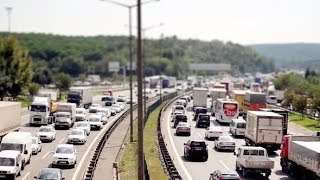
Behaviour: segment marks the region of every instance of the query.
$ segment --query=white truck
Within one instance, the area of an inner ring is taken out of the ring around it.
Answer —
[[[56,120],[55,124],[55,128],[62,127],[64,127],[68,129],[74,124],[76,117],[75,118],[76,110],[76,104],[74,103],[64,103],[60,102],[57,107]]]
[[[271,173],[271,169],[275,168],[274,167],[274,161],[270,160],[267,153],[266,149],[261,147],[243,146],[239,148],[238,147],[237,153],[235,152],[233,153],[237,156],[236,163],[236,171],[241,172],[243,177],[246,177],[248,173],[252,172],[255,173],[264,173],[265,177],[267,178],[269,177]]]
[[[26,164],[30,164],[32,152],[32,134],[29,132],[11,132],[9,133],[3,137],[0,145],[0,149],[1,151],[6,150],[14,150],[19,151],[23,159],[22,160],[22,165],[21,169],[23,170]]]
[[[93,99],[93,88],[91,87],[71,87],[69,90],[67,98],[67,102],[72,103],[74,103],[79,107],[89,108],[92,103]]]
[[[263,147],[270,151],[272,151],[280,149],[282,141],[283,135],[284,117],[281,115],[273,112],[259,111],[248,111],[246,120],[247,122],[245,136],[245,142],[247,146],[258,146]]]
[[[207,94],[208,90],[205,88],[194,88],[193,91],[194,91],[193,94],[193,108],[198,107],[202,107],[207,108]]]
[[[18,131],[20,127],[21,119],[21,103],[19,102],[8,102],[0,101],[0,115],[1,119],[0,128],[0,137],[2,137],[8,133],[12,131]]]
[[[40,96],[34,96],[32,104],[28,108],[30,111],[30,125],[40,125],[44,124],[45,125],[50,124],[54,121],[57,108],[57,102],[51,100],[51,96],[50,94],[44,95],[43,94]]]

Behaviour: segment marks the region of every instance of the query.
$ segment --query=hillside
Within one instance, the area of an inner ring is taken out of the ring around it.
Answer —
[[[46,79],[43,74],[49,77],[58,72],[62,72],[67,73],[74,77],[78,77],[90,73],[95,73],[104,76],[110,76],[113,74],[108,72],[108,61],[119,61],[122,66],[128,64],[128,37],[122,36],[97,36],[93,37],[71,36],[61,36],[46,34],[21,33],[19,34],[13,34],[28,50],[35,64],[34,68],[36,75],[35,81]],[[159,40],[144,40],[144,49],[146,62],[145,75],[151,75],[164,74],[182,77],[191,73],[196,73],[205,74],[205,72],[190,72],[187,68],[189,62],[228,63],[232,65],[233,72],[270,72],[274,70],[273,62],[257,53],[250,48],[229,42],[225,43],[216,40],[207,42],[196,40],[180,40],[176,36],[164,38]],[[134,60],[136,58],[134,46]],[[0,37],[6,35],[0,33]]]
[[[320,64],[320,44],[312,43],[293,43],[291,44],[263,44],[251,45],[249,46],[259,53],[274,60],[276,66],[279,67],[299,67],[303,66],[304,67],[314,65],[316,65],[318,68]],[[309,65],[309,61],[313,63]]]

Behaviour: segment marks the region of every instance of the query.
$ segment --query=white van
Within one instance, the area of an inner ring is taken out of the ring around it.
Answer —
[[[16,179],[14,178],[21,175],[22,160],[22,157],[20,153],[20,151],[12,150],[4,150],[0,152],[0,178],[11,179]]]
[[[232,119],[231,123],[230,124],[230,133],[235,136],[240,136],[238,135],[244,136],[245,134],[246,125],[246,121],[242,118],[237,118],[239,119]]]
[[[22,157],[22,164],[21,169],[23,170],[26,164],[29,164],[31,160],[32,148],[32,134],[29,132],[10,132],[2,138],[2,139],[0,147],[0,151],[7,150],[15,150],[19,151]]]

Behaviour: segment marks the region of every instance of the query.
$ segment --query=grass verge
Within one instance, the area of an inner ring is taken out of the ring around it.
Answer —
[[[157,141],[157,121],[160,110],[164,103],[163,103],[150,114],[147,122],[144,129],[144,151],[147,164],[149,173],[151,179],[156,180],[168,179],[166,175],[163,170],[160,160],[158,152]],[[130,141],[129,136],[127,136],[125,141],[126,145],[120,156],[120,164],[119,162],[120,167],[119,171],[121,174],[121,179],[127,180],[134,180],[138,179],[138,153],[137,149],[138,145],[137,125],[138,127],[137,121],[134,121],[134,134],[133,143],[128,142]]]
[[[18,100],[21,102],[21,106],[23,107],[27,107],[31,105],[32,101],[30,98],[25,97]]]
[[[303,127],[312,131],[320,131],[319,121],[311,119],[306,116],[303,117],[303,119],[301,119],[301,115],[293,114],[289,114],[289,118],[290,122],[292,122]]]

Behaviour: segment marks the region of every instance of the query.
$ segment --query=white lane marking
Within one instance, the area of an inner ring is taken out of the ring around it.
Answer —
[[[178,153],[173,141],[172,135],[170,131],[171,127],[170,129],[170,116],[168,116],[167,123],[167,134],[168,132],[170,142],[172,146],[174,152],[180,165],[180,166],[184,172],[187,178],[187,179],[192,180],[192,178],[185,166],[179,154]],[[171,111],[170,112],[171,114]]]
[[[224,167],[226,169],[230,171],[230,168],[227,167],[223,162],[224,161],[219,160],[219,161]]]
[[[197,135],[201,138],[203,137],[201,135],[198,131]]]
[[[26,173],[26,175],[20,180],[25,180],[30,174],[31,172],[30,171]]]
[[[63,138],[58,142],[61,143],[65,140],[65,137]]]
[[[113,120],[109,121],[107,125],[102,129],[101,129],[99,133],[94,139],[88,147],[81,160],[79,163],[75,172],[73,175],[72,180],[77,180],[77,177],[80,170],[86,158],[93,146],[97,140],[106,129],[119,117],[122,113],[115,116],[115,118]]]
[[[48,152],[44,155],[43,155],[41,159],[45,159],[47,155],[48,156],[50,152],[51,151]]]

